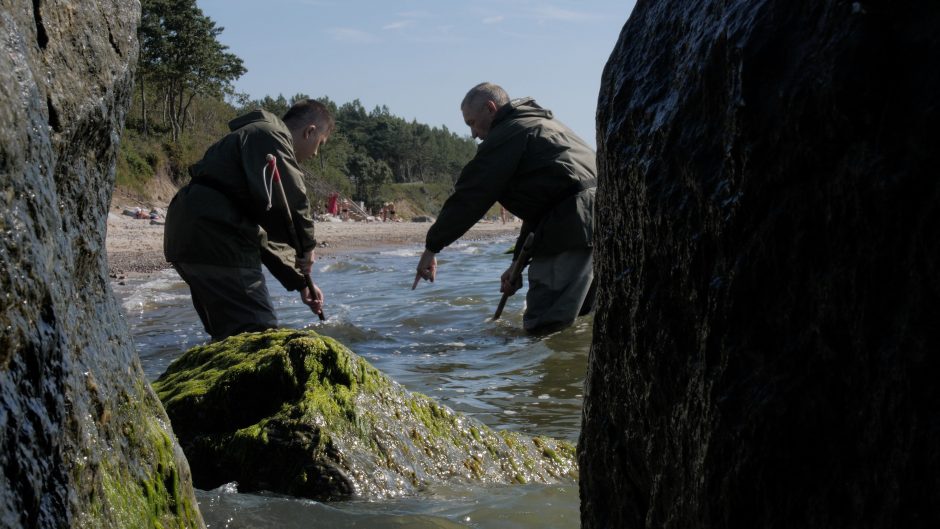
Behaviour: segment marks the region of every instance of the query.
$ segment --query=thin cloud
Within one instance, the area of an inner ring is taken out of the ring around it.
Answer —
[[[364,44],[375,43],[381,41],[377,37],[367,32],[361,30],[350,28],[333,28],[328,31],[335,41],[357,44]]]
[[[386,25],[381,28],[384,30],[391,30],[402,29],[414,25],[414,20],[403,20],[401,21],[397,21]]]
[[[422,32],[421,34],[412,35],[408,40],[412,42],[426,44],[438,44],[449,43],[449,44],[465,42],[465,38],[455,34],[453,25],[441,25],[435,27],[433,31]]]
[[[414,11],[399,12],[398,16],[402,18],[429,18],[433,16],[429,11],[421,10],[412,10]]]
[[[532,11],[533,16],[541,22],[548,21],[577,22],[585,21],[600,18],[600,15],[589,13],[574,11],[551,6],[544,6],[536,9]]]
[[[529,33],[522,33],[513,31],[505,30],[500,30],[498,34],[508,37],[520,40],[529,40],[538,38],[537,36]]]
[[[499,16],[493,16],[484,18],[482,21],[485,24],[495,24],[500,23],[504,21],[505,17],[501,15],[497,15]]]

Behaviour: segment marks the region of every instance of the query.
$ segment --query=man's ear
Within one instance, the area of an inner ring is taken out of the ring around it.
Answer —
[[[304,131],[305,137],[316,134],[317,130],[318,130],[316,125],[315,124],[311,124],[306,127],[305,127]]]
[[[498,109],[498,108],[495,102],[491,100],[487,100],[486,102],[486,106],[489,112],[491,113],[495,113]]]

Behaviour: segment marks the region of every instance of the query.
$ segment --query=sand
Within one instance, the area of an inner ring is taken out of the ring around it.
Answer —
[[[106,247],[111,277],[118,279],[146,276],[171,267],[163,258],[163,225],[151,223],[150,219],[137,219],[123,214],[124,209],[133,209],[134,206],[113,205],[109,212],[107,224]],[[316,227],[318,244],[317,257],[328,259],[347,253],[370,250],[384,246],[423,245],[430,223],[402,222],[317,222]],[[483,240],[517,234],[522,223],[499,223],[479,222],[461,240]]]

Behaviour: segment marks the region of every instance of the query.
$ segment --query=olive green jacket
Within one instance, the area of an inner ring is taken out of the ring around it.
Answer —
[[[456,240],[480,220],[496,201],[524,221],[517,245],[517,254],[529,232],[536,232],[534,255],[550,255],[574,249],[592,246],[594,197],[596,185],[596,156],[593,150],[570,129],[554,118],[551,111],[540,107],[531,97],[512,101],[498,110],[486,139],[479,145],[476,155],[464,168],[455,186],[455,191],[446,201],[438,218],[426,236],[426,248],[436,253]]]
[[[274,115],[262,110],[257,110],[229,122],[231,132],[210,147],[201,160],[189,168],[191,182],[180,190],[172,200],[167,212],[164,239],[164,250],[167,261],[238,267],[259,267],[262,262],[287,289],[296,290],[303,287],[303,277],[293,269],[288,255],[284,255],[283,246],[290,243],[286,213],[274,185],[270,210],[268,187],[263,175],[268,153],[275,156],[301,251],[306,251],[316,247],[313,223],[302,177],[303,173],[294,155],[291,133],[283,122]]]

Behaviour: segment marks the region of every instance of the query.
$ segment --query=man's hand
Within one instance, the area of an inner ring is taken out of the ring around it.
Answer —
[[[417,266],[417,270],[412,290],[416,288],[420,280],[422,279],[434,282],[436,275],[437,263],[435,253],[429,250],[425,250],[422,255]]]
[[[511,275],[516,263],[515,260],[501,276],[501,281],[500,292],[511,296],[523,286],[521,275],[517,278],[516,284],[511,283]]]
[[[315,251],[316,250],[312,249],[304,253],[302,257],[295,257],[295,267],[303,274],[309,274],[312,272],[312,268],[315,261]]]
[[[300,290],[301,301],[306,305],[308,305],[315,313],[322,314],[324,299],[323,293],[319,287],[314,284],[313,287],[313,293],[309,288],[305,287]]]

